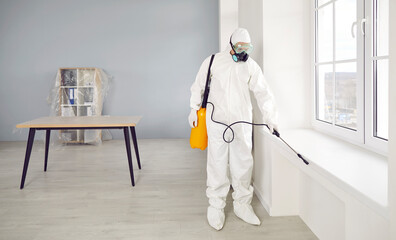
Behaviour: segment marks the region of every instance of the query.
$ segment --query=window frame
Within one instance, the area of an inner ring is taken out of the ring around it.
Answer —
[[[335,59],[336,44],[335,41],[335,14],[335,3],[340,0],[330,0],[320,6],[317,6],[317,0],[311,2],[312,15],[311,28],[312,49],[311,60],[312,98],[312,118],[311,122],[313,129],[365,148],[385,156],[387,155],[387,141],[374,136],[374,93],[373,64],[371,63],[372,59],[372,49],[374,41],[373,34],[373,19],[374,9],[373,4],[375,0],[356,1],[357,6],[356,21],[357,53],[356,57],[357,83],[356,87],[357,109],[357,131],[336,125],[333,117],[333,123],[328,123],[322,120],[318,119],[317,108],[317,97],[318,93],[317,86],[317,66],[325,64],[332,64],[334,73],[336,71],[335,67],[337,63],[350,62],[352,60],[340,61]],[[331,62],[316,62],[317,58],[317,10],[328,5],[332,5],[333,9],[333,58]],[[361,30],[362,19],[367,19],[363,26],[364,30],[364,37]],[[335,86],[335,74],[333,74],[333,83]]]
[[[385,56],[374,57],[374,46],[376,39],[375,40],[374,13],[375,9],[374,2],[379,0],[365,0],[365,6],[369,6],[366,9],[366,25],[365,29],[366,33],[365,56],[365,95],[367,100],[365,110],[365,141],[366,145],[372,148],[383,155],[387,155],[388,149],[388,140],[378,137],[374,136],[375,129],[375,108],[374,77],[374,67],[373,60],[385,59],[389,59],[389,54]]]

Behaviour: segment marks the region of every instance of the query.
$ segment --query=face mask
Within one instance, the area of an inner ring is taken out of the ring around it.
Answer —
[[[234,54],[232,56],[233,60],[236,62],[242,61],[245,62],[247,61],[249,57],[249,53],[251,52],[253,47],[252,44],[248,43],[244,44],[240,44],[232,45],[231,38],[230,40],[230,44],[233,50],[234,50]]]
[[[249,56],[246,52],[243,52],[239,53],[234,53],[232,56],[233,60],[236,62],[242,61],[245,62],[248,60]]]

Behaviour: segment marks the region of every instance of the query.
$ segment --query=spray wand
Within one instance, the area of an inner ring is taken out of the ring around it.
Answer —
[[[213,103],[209,102],[206,102],[212,105],[213,109],[211,115],[211,120],[216,123],[225,126],[226,128],[223,133],[223,139],[226,143],[230,143],[234,140],[235,134],[233,129],[232,128],[233,125],[242,123],[245,124],[249,124],[255,126],[266,126],[270,131],[268,124],[261,124],[253,123],[245,121],[238,121],[234,122],[229,125],[226,124],[222,122],[217,121],[213,119],[213,115],[215,107]],[[272,134],[276,136],[285,144],[307,165],[309,165],[309,162],[299,153],[293,148],[281,137],[280,138],[280,134],[275,128]],[[231,140],[227,140],[225,137],[225,135],[228,130],[229,130],[232,132],[232,136]]]

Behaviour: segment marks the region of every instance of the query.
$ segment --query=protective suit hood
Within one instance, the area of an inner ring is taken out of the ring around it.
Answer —
[[[231,42],[233,45],[237,43],[238,42],[251,43],[251,39],[249,33],[246,29],[242,28],[239,28],[235,30],[231,36]]]
[[[230,39],[230,45],[234,51],[233,50],[232,59],[236,62],[241,62],[239,61],[245,62],[249,59],[249,54],[252,50],[253,45],[252,47],[250,36],[247,30],[242,28],[239,28],[235,30]]]

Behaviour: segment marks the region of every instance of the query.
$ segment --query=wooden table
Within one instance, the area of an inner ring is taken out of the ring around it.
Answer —
[[[48,154],[51,130],[89,129],[123,129],[129,166],[129,168],[132,186],[135,186],[133,171],[130,143],[129,128],[131,132],[136,156],[139,169],[141,168],[139,153],[135,129],[136,124],[140,121],[141,117],[139,116],[80,116],[78,117],[44,117],[36,119],[16,125],[17,128],[30,128],[29,133],[22,176],[20,187],[20,189],[23,189],[31,153],[34,140],[35,132],[37,130],[46,130],[45,158],[44,165],[44,171],[47,171]]]

